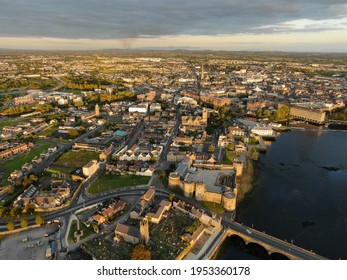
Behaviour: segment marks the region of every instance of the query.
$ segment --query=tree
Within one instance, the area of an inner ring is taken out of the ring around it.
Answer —
[[[77,131],[80,133],[78,134],[83,134],[86,130],[87,129],[83,126],[80,127],[80,129],[79,127]]]
[[[259,153],[257,149],[256,148],[252,148],[251,153],[252,158],[255,160],[257,160],[259,156]]]
[[[0,217],[2,218],[6,217],[9,212],[9,209],[7,207],[3,206],[4,207],[0,207]]]
[[[151,260],[152,255],[151,254],[151,250],[145,246],[145,245],[141,243],[141,244],[136,245],[133,250],[131,254],[131,260]]]
[[[10,94],[6,94],[4,97],[5,100],[8,101],[12,99],[13,97],[14,96]]]
[[[108,223],[110,218],[109,217],[107,214],[106,216],[104,216],[106,224],[107,223]]]
[[[99,233],[99,229],[98,225],[94,224],[92,224],[93,230],[97,233]]]
[[[235,145],[232,143],[230,143],[227,147],[228,150],[230,151],[234,151],[235,149]]]
[[[176,164],[175,163],[171,163],[169,166],[169,167],[171,170],[175,170],[176,168]]]
[[[252,144],[258,144],[259,142],[256,137],[252,136],[251,138],[250,136],[249,143]]]
[[[192,234],[193,234],[200,225],[200,221],[198,220],[194,220],[193,224],[186,228],[186,232]]]
[[[9,231],[14,230],[15,226],[14,222],[9,222],[6,226]]]
[[[171,193],[169,196],[169,200],[171,203],[172,206],[173,204],[173,200],[174,202],[175,195]]]
[[[33,182],[38,180],[38,177],[32,174],[29,176],[29,179]]]
[[[44,221],[42,217],[43,216],[37,215],[36,215],[35,219],[35,223],[38,225],[40,225],[44,223]]]
[[[22,228],[26,228],[28,225],[28,221],[26,219],[22,219],[21,222],[21,226]]]
[[[159,174],[159,179],[161,180],[165,178],[166,178],[166,173],[167,172],[163,171]]]
[[[31,175],[29,176],[25,176],[24,175],[22,184],[25,188],[29,186],[34,182],[38,180],[38,176],[37,178],[35,175]]]
[[[26,212],[30,215],[32,215],[35,211],[35,205],[31,204],[28,204],[26,208]]]
[[[208,152],[210,153],[214,153],[215,151],[215,147],[211,145],[210,147],[209,145]]]
[[[290,112],[290,108],[289,107],[285,105],[281,105],[275,113],[275,120],[283,120],[287,118]]]
[[[13,207],[10,212],[10,216],[15,217],[17,216],[18,218],[19,216],[22,211],[23,210],[19,207]]]
[[[8,186],[5,190],[5,192],[9,195],[13,194],[15,191],[15,190],[12,186]]]
[[[265,110],[264,113],[264,117],[266,118],[270,118],[271,116],[271,112],[269,110]]]
[[[256,113],[256,115],[258,118],[262,118],[263,116],[263,110],[260,108],[259,108]]]
[[[84,105],[83,101],[82,100],[81,101],[77,101],[73,104],[77,107],[80,107]]]
[[[73,129],[68,129],[67,131],[71,138],[75,138],[79,136],[79,135],[78,131],[77,131]]]

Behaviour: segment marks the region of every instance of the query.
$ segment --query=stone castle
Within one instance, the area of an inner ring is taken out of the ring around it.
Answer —
[[[179,187],[183,192],[185,197],[194,197],[198,201],[203,201],[216,203],[220,204],[228,211],[236,211],[237,188],[235,187],[233,189],[230,183],[220,187],[220,191],[213,191],[209,190],[204,182],[196,182],[189,180],[181,180],[180,173],[176,172],[172,172],[169,176],[169,186],[173,187],[174,186]],[[226,176],[221,172],[220,176]]]

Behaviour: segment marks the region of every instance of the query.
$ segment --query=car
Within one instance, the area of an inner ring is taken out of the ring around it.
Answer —
[[[248,229],[246,229],[246,231],[248,234],[252,234],[252,231]]]

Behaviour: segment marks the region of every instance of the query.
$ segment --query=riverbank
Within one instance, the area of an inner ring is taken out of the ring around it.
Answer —
[[[237,200],[237,204],[241,202],[245,197],[247,193],[251,192],[253,188],[254,165],[253,159],[247,158],[246,169],[242,175],[237,181],[238,189]]]

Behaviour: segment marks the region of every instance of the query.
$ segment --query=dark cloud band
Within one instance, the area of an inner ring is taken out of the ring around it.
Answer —
[[[333,19],[347,16],[347,5],[345,0],[261,0],[201,0],[197,1],[179,0],[101,0],[0,0],[0,36],[23,37],[46,37],[108,39],[129,38],[147,36],[154,37],[166,35],[204,35],[254,33],[266,33],[281,32],[281,29],[261,28],[257,27],[276,25],[282,22],[305,18],[314,20]]]

